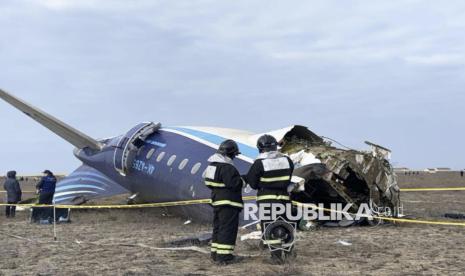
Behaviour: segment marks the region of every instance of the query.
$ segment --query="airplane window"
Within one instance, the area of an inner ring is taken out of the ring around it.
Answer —
[[[158,156],[157,158],[157,162],[159,162],[164,158],[165,154],[165,152],[161,152]]]
[[[202,177],[205,178],[206,177],[206,173],[208,168],[208,165],[207,167],[202,174]]]
[[[153,147],[147,154],[146,159],[150,159],[153,155],[155,151],[155,150]]]
[[[178,169],[180,170],[184,169],[187,164],[189,161],[188,159],[184,159],[179,165]]]
[[[192,167],[191,174],[193,174],[193,175],[197,173],[199,170],[201,166],[201,165],[200,161],[199,163],[197,163]]]
[[[176,155],[172,155],[169,159],[167,163],[168,166],[171,166],[174,162],[176,158]]]

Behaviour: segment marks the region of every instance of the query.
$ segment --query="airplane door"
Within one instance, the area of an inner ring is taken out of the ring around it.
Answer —
[[[114,168],[122,175],[126,175],[128,172],[130,167],[133,162],[136,155],[138,151],[144,144],[145,139],[157,131],[161,128],[161,123],[156,123],[151,122],[147,123],[142,123],[138,125],[130,130],[123,136],[121,138],[117,145],[114,155]]]

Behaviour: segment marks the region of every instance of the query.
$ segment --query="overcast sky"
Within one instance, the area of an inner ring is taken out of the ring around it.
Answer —
[[[368,140],[393,149],[393,165],[417,168],[444,166],[464,169],[465,107],[465,1],[269,1],[198,1],[36,0],[2,0],[0,4],[0,87],[38,106],[91,136],[101,138],[123,133],[138,122],[151,120],[167,125],[190,125],[230,127],[262,132],[295,124],[303,124],[319,134],[331,137],[351,147],[365,149],[363,141]],[[70,172],[80,164],[72,155],[73,147],[5,103],[0,101],[0,171],[15,169],[21,173],[38,172],[46,168],[59,172]]]

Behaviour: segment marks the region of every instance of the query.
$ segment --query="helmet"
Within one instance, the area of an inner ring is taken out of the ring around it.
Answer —
[[[217,153],[233,158],[238,155],[241,154],[238,147],[237,143],[234,141],[229,139],[224,141],[220,144],[220,145],[218,150]]]
[[[265,134],[258,139],[257,144],[257,148],[258,148],[260,153],[264,152],[275,151],[277,150],[278,143],[276,139],[273,136]]]

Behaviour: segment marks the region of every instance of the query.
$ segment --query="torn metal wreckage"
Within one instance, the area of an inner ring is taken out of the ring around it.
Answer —
[[[315,134],[307,129],[305,132],[297,128],[290,132],[283,138],[281,151],[289,155],[296,165],[294,176],[300,177],[305,189],[299,193],[294,194],[293,200],[304,203],[323,204],[328,208],[334,203],[351,204],[352,210],[356,210],[361,204],[368,204],[374,215],[380,214],[391,216],[398,216],[401,209],[400,192],[395,173],[389,161],[391,151],[378,145],[369,142],[365,143],[371,147],[371,151],[362,151],[351,149],[343,149],[333,146],[334,140],[326,139]]]

